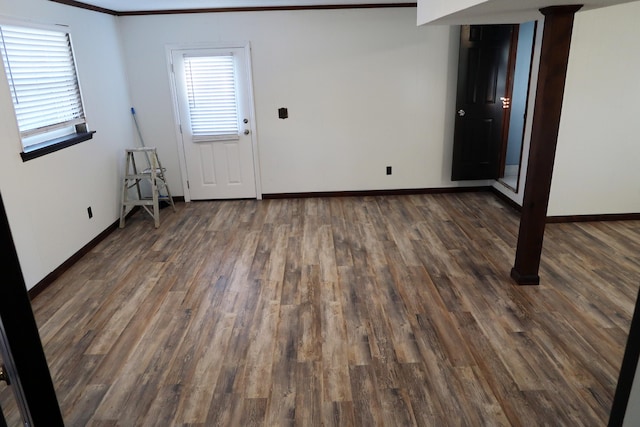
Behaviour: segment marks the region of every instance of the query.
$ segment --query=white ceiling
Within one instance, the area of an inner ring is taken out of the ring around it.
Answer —
[[[209,9],[226,8],[269,7],[330,5],[372,4],[399,3],[415,2],[415,0],[82,0],[81,3],[83,3],[118,12],[147,11],[176,10]]]
[[[580,11],[584,11],[636,1],[637,0],[464,0],[418,0],[418,24],[444,24],[449,25],[472,24],[483,24],[516,23],[539,19],[543,15],[539,12],[540,8],[551,6],[575,5],[579,4],[584,5]],[[458,3],[465,3],[471,7],[463,7],[449,13],[434,13],[429,9],[432,3],[443,3],[451,5]]]

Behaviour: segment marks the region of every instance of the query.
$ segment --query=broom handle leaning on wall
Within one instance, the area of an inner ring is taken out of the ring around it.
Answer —
[[[131,113],[133,117],[134,122],[139,138],[142,147],[144,148],[145,146],[143,138],[137,121],[136,114],[134,107],[131,107]],[[151,168],[151,163],[149,158],[148,153],[145,152],[145,157],[150,171]]]

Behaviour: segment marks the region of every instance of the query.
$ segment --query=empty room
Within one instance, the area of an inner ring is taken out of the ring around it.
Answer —
[[[640,13],[639,1],[465,1],[423,0],[417,3],[302,0],[91,0],[0,0],[0,190],[4,276],[0,301],[0,420],[11,426],[259,426],[640,425],[640,392],[634,381],[640,346],[640,318],[634,318],[640,280],[640,123],[634,101],[640,96],[637,24]]]

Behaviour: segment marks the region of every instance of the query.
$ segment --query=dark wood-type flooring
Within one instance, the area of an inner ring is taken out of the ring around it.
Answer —
[[[549,224],[545,238],[540,287],[518,287],[510,281],[519,216],[489,192],[462,194],[179,203],[177,214],[163,209],[159,230],[142,212],[134,215],[123,230],[116,230],[33,301],[33,307],[67,426],[334,426],[442,426],[455,425],[478,426],[604,426],[608,418],[640,278],[640,221]],[[1,399],[8,397],[2,385]]]

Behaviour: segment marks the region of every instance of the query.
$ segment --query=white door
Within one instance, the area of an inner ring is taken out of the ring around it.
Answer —
[[[248,60],[248,46],[233,48],[177,49],[171,51],[176,93],[176,103],[179,116],[189,198],[198,200],[217,199],[253,198],[257,197],[252,128],[252,113]]]

